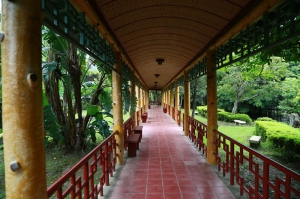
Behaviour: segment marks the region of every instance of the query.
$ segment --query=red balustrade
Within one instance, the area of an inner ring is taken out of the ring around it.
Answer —
[[[247,194],[250,199],[263,199],[274,198],[279,199],[283,198],[285,199],[296,198],[300,196],[300,175],[280,164],[242,144],[225,135],[218,131],[215,131],[217,138],[215,143],[217,147],[216,159],[218,164],[218,170],[223,172],[224,177],[228,172],[231,186],[232,185],[236,184],[240,186],[240,195]],[[206,147],[204,141],[207,137],[207,126],[191,117],[189,117],[189,137],[194,144],[206,155]],[[272,172],[281,175],[272,175]],[[245,179],[245,178],[247,178],[247,183]]]
[[[175,109],[176,108],[172,107],[172,117],[175,121]]]
[[[127,140],[128,137],[132,132],[134,126],[134,122],[131,116],[123,125],[124,139],[125,140]],[[128,149],[127,148],[127,144],[125,141],[124,146],[124,150]]]
[[[116,151],[116,144],[115,135],[119,132],[115,132],[107,138],[74,166],[47,189],[48,198],[56,193],[56,198],[60,199],[69,198],[73,199],[78,198],[98,198],[99,194],[103,197],[103,188],[104,184],[109,187],[109,176],[113,177],[113,171],[115,171],[116,159],[117,156]]]
[[[177,122],[180,127],[181,117],[181,111],[179,109],[177,112]]]
[[[223,175],[229,173],[231,186],[235,183],[240,186],[240,195],[243,195],[244,191],[251,199],[275,198],[277,199],[282,198],[286,199],[295,198],[295,196],[300,196],[300,175],[280,164],[249,148],[216,130],[217,138],[216,142],[218,149],[216,156],[219,170],[223,169]],[[221,149],[225,155],[225,160],[222,162],[220,154]],[[247,166],[248,170],[246,175],[242,170]],[[245,182],[245,178],[251,179],[251,184]],[[277,175],[271,174],[275,172]]]

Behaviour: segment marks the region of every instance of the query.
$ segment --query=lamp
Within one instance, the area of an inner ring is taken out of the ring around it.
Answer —
[[[161,74],[154,74],[157,79],[160,75]]]
[[[158,58],[157,60],[156,58],[156,63],[157,61],[158,65],[162,65],[162,62],[164,62],[164,59],[160,58]]]

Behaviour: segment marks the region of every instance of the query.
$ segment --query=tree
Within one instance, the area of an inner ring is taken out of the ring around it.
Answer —
[[[205,99],[207,94],[206,85],[206,79],[205,77],[201,77],[196,79],[192,81],[191,82],[192,87],[191,91],[192,113],[192,117],[194,117],[196,106],[198,104],[202,105],[206,104]]]
[[[299,112],[299,104],[300,106],[299,99],[299,94],[300,80],[296,78],[286,78],[282,83],[279,90],[281,94],[282,98],[282,99],[279,104],[279,108],[284,115],[291,113]]]
[[[228,101],[233,104],[232,112],[233,114],[237,113],[238,107],[240,103],[252,100],[255,105],[257,106],[261,105],[262,101],[266,98],[273,98],[270,94],[271,92],[266,90],[266,87],[270,89],[270,85],[276,86],[275,85],[287,72],[287,64],[282,62],[281,58],[272,57],[269,61],[269,65],[260,59],[260,55],[259,54],[250,58],[237,63],[230,67],[222,69],[218,72],[219,77],[219,81],[218,94],[220,101]]]
[[[107,90],[104,89],[107,87],[111,87],[111,81],[108,80],[111,73],[102,66],[98,68],[101,74],[98,83],[92,82],[87,83],[84,79],[88,70],[90,69],[91,65],[100,64],[89,58],[72,44],[68,42],[58,35],[44,28],[43,33],[44,45],[43,50],[44,54],[43,65],[43,76],[45,92],[46,97],[59,125],[60,131],[60,136],[53,136],[54,141],[74,147],[78,149],[86,147],[87,139],[91,138],[94,143],[96,140],[96,128],[103,137],[108,136],[109,132],[109,127],[103,115],[109,115],[109,111],[111,110],[111,97]],[[82,108],[85,101],[82,101],[83,96],[87,95],[86,91],[90,92],[91,98],[90,105],[85,105],[85,107],[91,107],[85,118],[82,113]],[[95,86],[92,88],[87,90],[89,84]],[[99,108],[94,106],[94,104],[100,104]],[[90,119],[94,117],[94,121]],[[105,97],[100,97],[105,95]]]

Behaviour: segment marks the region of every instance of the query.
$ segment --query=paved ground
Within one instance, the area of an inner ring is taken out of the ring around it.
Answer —
[[[127,158],[125,165],[118,166],[117,171],[114,178],[112,178],[111,186],[105,188],[105,196],[99,198],[122,199],[227,199],[240,198],[238,195],[239,191],[237,187],[228,186],[226,179],[221,179],[215,169],[205,163],[205,159],[201,156],[199,152],[192,144],[187,137],[183,135],[182,127],[179,127],[168,114],[163,113],[161,106],[153,106],[148,111],[148,118],[147,123],[143,123],[143,136],[137,156],[133,158]]]

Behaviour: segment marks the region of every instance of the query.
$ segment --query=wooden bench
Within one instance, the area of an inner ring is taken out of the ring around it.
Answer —
[[[139,134],[140,136],[140,138],[139,142],[141,142],[142,136],[142,132],[143,126],[136,126],[133,130],[135,134]]]
[[[249,139],[250,147],[257,147],[260,143],[261,136],[253,136]]]
[[[237,124],[235,125],[243,125],[247,123],[244,121],[239,120],[235,120],[233,121]]]
[[[139,150],[139,146],[140,134],[138,134],[132,133],[132,135],[131,133],[125,142],[128,144],[128,157],[136,157],[136,151]]]

